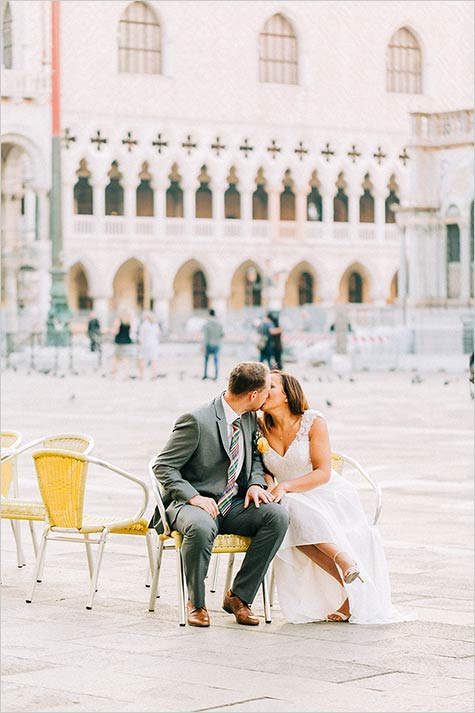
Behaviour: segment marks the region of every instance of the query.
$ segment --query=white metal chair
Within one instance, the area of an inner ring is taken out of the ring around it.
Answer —
[[[158,595],[158,587],[162,556],[165,549],[174,550],[176,555],[177,579],[179,602],[179,626],[186,626],[186,587],[183,558],[181,550],[183,537],[179,532],[171,530],[159,485],[152,468],[155,458],[149,462],[149,476],[152,489],[163,526],[164,532],[158,535],[157,559],[152,569],[154,573],[151,586],[149,605],[149,612],[155,611],[155,601]],[[213,555],[229,554],[228,568],[226,576],[225,591],[230,590],[235,554],[246,552],[252,542],[251,538],[238,535],[228,535],[220,534],[215,539],[212,551]],[[266,623],[271,623],[270,603],[267,576],[263,579],[262,588],[265,619]]]
[[[0,514],[1,519],[10,519],[15,540],[17,553],[17,564],[20,569],[26,564],[21,541],[20,520],[28,521],[35,557],[38,549],[33,523],[37,521],[44,522],[46,513],[43,503],[39,501],[24,500],[19,498],[18,475],[18,457],[24,453],[38,446],[42,446],[46,448],[59,448],[88,454],[94,449],[94,441],[92,437],[86,434],[68,433],[52,434],[40,437],[21,446],[21,437],[15,430],[1,433],[2,445],[1,468],[2,487],[1,491]],[[9,496],[10,483],[13,487],[13,497]],[[15,433],[17,437],[16,442],[11,439]]]
[[[94,566],[91,559],[88,555],[88,562],[91,579],[90,590],[86,608],[92,609],[104,547],[109,534],[136,535],[145,535],[150,565],[153,568],[153,546],[148,522],[143,516],[148,503],[149,492],[145,483],[128,472],[109,463],[91,456],[59,449],[48,449],[35,452],[33,456],[41,494],[47,515],[47,519],[37,556],[30,594],[27,603],[32,602],[38,576],[42,572],[47,542],[53,540],[76,542],[86,545],[86,550],[92,544],[100,545]],[[89,514],[84,514],[84,502],[89,463],[137,484],[143,493],[140,506],[133,514],[117,516]],[[90,537],[97,534],[97,538]]]

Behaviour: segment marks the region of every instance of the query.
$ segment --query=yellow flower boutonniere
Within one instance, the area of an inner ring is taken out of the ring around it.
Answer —
[[[267,440],[264,436],[262,436],[258,438],[256,443],[257,449],[260,453],[264,453],[268,452],[269,448],[269,444]]]

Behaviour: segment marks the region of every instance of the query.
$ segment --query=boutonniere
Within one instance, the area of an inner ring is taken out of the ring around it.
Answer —
[[[260,430],[257,430],[255,434],[255,443],[257,450],[261,453],[266,453],[269,449],[269,444],[266,437],[262,434]]]

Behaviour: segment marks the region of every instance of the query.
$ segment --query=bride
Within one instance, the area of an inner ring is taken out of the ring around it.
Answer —
[[[303,623],[321,620],[367,624],[382,624],[405,620],[391,604],[389,577],[381,537],[377,529],[369,524],[355,489],[350,483],[331,469],[331,452],[326,421],[320,412],[310,409],[300,384],[295,377],[278,371],[272,371],[270,394],[262,407],[263,415],[261,427],[269,446],[263,441],[261,447],[268,485],[275,502],[280,502],[289,513],[290,523],[287,533],[274,561],[274,569],[279,601],[283,615],[290,623]]]

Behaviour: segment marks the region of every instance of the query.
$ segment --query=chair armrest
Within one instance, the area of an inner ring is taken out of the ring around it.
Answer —
[[[354,459],[344,454],[340,454],[343,460],[347,463],[353,466],[372,487],[374,489],[376,496],[376,508],[373,520],[373,525],[376,525],[380,515],[383,501],[382,491],[380,485],[375,481],[371,477],[363,467]]]
[[[155,500],[162,522],[164,530],[164,535],[170,535],[171,531],[161,493],[159,484],[153,470],[153,464],[155,461],[155,457],[150,460],[148,468],[149,470],[149,474],[152,491],[155,498]]]

